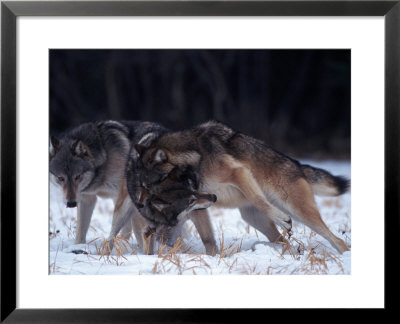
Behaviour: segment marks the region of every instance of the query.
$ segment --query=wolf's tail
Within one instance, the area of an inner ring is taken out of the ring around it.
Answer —
[[[306,178],[311,185],[314,192],[314,194],[322,196],[337,196],[342,194],[348,191],[350,187],[350,181],[344,177],[338,176],[334,176],[327,171],[323,169],[317,168],[307,165],[301,165],[301,168]]]

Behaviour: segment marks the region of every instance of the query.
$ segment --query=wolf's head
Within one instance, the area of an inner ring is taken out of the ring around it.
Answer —
[[[76,207],[80,201],[81,194],[92,182],[96,173],[96,169],[105,159],[105,154],[94,154],[90,146],[79,139],[64,138],[60,140],[53,136],[50,139],[50,160],[49,167],[51,180],[62,189],[64,201],[67,207]]]
[[[156,235],[157,239],[169,245],[173,245],[180,234],[180,229],[187,216],[191,211],[208,208],[217,200],[216,196],[212,194],[199,192],[198,190],[200,179],[195,167],[189,164],[179,165],[174,164],[169,160],[165,151],[156,148],[137,144],[132,147],[128,160],[126,171],[126,175],[128,191],[131,198],[138,208],[143,217],[147,219],[150,228],[152,228],[152,233]]]
[[[159,225],[176,226],[182,220],[184,220],[187,214],[194,210],[209,208],[218,198],[213,194],[204,193],[197,191],[197,181],[195,173],[191,170],[182,170],[176,167],[168,175],[166,179],[150,187],[142,188],[141,201],[137,204],[143,216],[155,226]]]
[[[194,210],[209,208],[217,199],[215,195],[206,193],[202,193],[194,191],[175,189],[157,196],[151,196],[146,203],[147,209],[144,216],[156,225],[161,225],[176,226],[180,220],[183,220],[187,214]]]

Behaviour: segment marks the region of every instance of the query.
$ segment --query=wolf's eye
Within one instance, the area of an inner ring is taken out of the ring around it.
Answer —
[[[58,179],[60,182],[64,182],[64,177],[60,177],[62,176],[58,177]]]
[[[81,176],[79,173],[78,175],[76,175],[74,179],[77,181],[78,180],[82,177]]]

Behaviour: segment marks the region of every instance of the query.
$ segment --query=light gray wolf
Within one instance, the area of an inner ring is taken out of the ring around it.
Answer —
[[[58,137],[50,136],[50,155],[49,162],[50,180],[62,189],[64,202],[68,208],[78,207],[75,244],[85,243],[93,211],[98,197],[111,198],[116,203],[121,187],[124,183],[125,169],[128,154],[132,143],[136,143],[148,133],[156,129],[162,133],[163,127],[155,123],[136,121],[113,121],[112,120],[85,123],[66,131]],[[142,231],[140,222],[127,221],[121,226],[124,237],[129,237],[132,232],[132,224],[138,226],[133,226],[133,230],[136,236]],[[137,209],[131,201],[123,212],[127,214],[123,217],[128,220],[132,217],[140,220]],[[137,243],[141,244],[140,237]]]
[[[322,220],[313,195],[335,196],[345,193],[349,187],[349,180],[339,176],[334,176],[325,170],[302,164],[270,147],[261,141],[234,130],[220,122],[210,121],[187,130],[165,133],[147,145],[139,143],[134,146],[139,155],[139,160],[135,162],[136,169],[127,167],[127,179],[133,178],[135,173],[141,178],[130,193],[132,200],[136,202],[143,188],[149,188],[162,181],[176,167],[191,167],[199,177],[199,191],[215,194],[217,198],[215,206],[229,208],[239,208],[242,218],[249,224],[264,234],[272,242],[282,242],[282,236],[277,229],[276,224],[290,233],[292,225],[292,218],[301,222],[329,241],[340,254],[349,250],[344,241],[333,234]],[[206,210],[197,210],[197,220],[205,238],[204,242],[207,254],[215,254],[217,250],[210,223],[200,221]],[[196,220],[196,216],[190,219]]]

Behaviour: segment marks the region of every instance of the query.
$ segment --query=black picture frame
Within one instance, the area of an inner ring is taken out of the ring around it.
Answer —
[[[10,323],[65,323],[152,322],[231,322],[240,320],[236,313],[243,310],[218,309],[214,310],[174,309],[43,309],[16,309],[16,236],[16,203],[16,167],[17,163],[16,150],[16,39],[17,35],[16,20],[18,16],[384,16],[385,24],[385,206],[385,309],[391,309],[395,301],[390,299],[396,283],[395,267],[390,266],[395,254],[395,245],[388,242],[394,237],[399,237],[399,162],[400,54],[400,0],[390,1],[334,1],[330,0],[298,1],[275,0],[243,1],[131,1],[1,1],[1,322]],[[246,310],[260,313],[266,310]],[[251,316],[262,315],[257,313]]]

